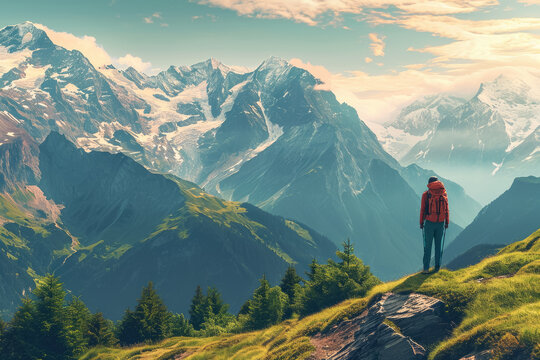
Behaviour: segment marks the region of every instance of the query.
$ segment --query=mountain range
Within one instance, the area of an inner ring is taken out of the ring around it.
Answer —
[[[426,188],[418,174],[427,178],[427,172],[418,170],[414,176],[383,149],[374,133],[361,121],[353,108],[338,101],[332,92],[319,89],[321,82],[308,72],[278,58],[267,59],[253,71],[245,72],[224,65],[213,59],[190,66],[172,66],[154,76],[147,76],[131,68],[120,70],[111,65],[96,69],[78,50],[68,50],[51,42],[45,31],[30,22],[0,29],[0,47],[4,57],[0,71],[0,114],[7,123],[23,129],[39,143],[52,131],[60,132],[80,148],[126,154],[153,172],[167,173],[197,184],[207,192],[223,199],[250,203],[274,214],[302,222],[339,244],[349,236],[356,245],[357,253],[381,278],[392,278],[417,269],[421,255],[421,242],[417,225],[419,194]],[[450,239],[472,220],[479,205],[455,183],[456,195],[452,206],[459,209]]]
[[[398,118],[382,127],[376,127],[379,137],[387,150],[405,164],[415,163],[420,166],[432,169],[464,186],[468,192],[483,203],[488,203],[509,187],[516,176],[540,175],[540,79],[532,74],[518,76],[500,75],[495,79],[481,84],[476,94],[471,99],[466,100],[441,94],[418,100],[403,110]]]

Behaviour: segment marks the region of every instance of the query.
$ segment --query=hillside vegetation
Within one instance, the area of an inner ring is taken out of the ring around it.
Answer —
[[[157,344],[137,346],[129,348],[94,348],[83,356],[83,360],[156,359],[308,359],[314,350],[310,337],[342,321],[360,314],[377,295],[387,292],[404,293],[414,292],[439,298],[446,303],[446,309],[455,324],[452,334],[431,348],[429,358],[438,360],[457,359],[476,351],[491,349],[497,359],[539,358],[540,351],[540,229],[523,240],[509,245],[496,254],[475,265],[456,271],[442,270],[435,274],[414,274],[399,280],[375,286],[366,297],[351,299],[312,315],[299,319],[288,320],[269,328],[253,332],[204,338],[171,338]]]

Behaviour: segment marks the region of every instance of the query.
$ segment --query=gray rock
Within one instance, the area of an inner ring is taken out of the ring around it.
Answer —
[[[466,356],[459,359],[460,360],[488,360],[492,359],[492,350],[486,350],[484,351],[467,355]]]
[[[340,360],[350,359],[373,360],[394,359],[407,360],[426,359],[426,353],[425,346],[443,338],[450,331],[450,325],[444,314],[444,302],[428,296],[417,294],[407,294],[409,295],[387,293],[360,315],[350,320],[345,321],[333,327],[330,331],[316,335],[312,340],[317,350],[312,358],[317,359]]]

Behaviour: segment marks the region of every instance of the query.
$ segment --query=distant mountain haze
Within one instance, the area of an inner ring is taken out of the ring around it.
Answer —
[[[465,100],[441,95],[420,100],[405,108],[396,120],[387,124],[383,127],[374,127],[386,149],[399,158],[404,165],[415,163],[421,166],[433,169],[442,175],[457,182],[466,188],[468,193],[485,204],[494,199],[510,186],[516,176],[540,176],[540,85],[540,79],[532,74],[528,77],[518,78],[501,75],[492,81],[481,84],[476,95],[469,100]]]
[[[483,252],[487,255],[491,254],[496,246],[502,247],[520,239],[538,228],[540,221],[540,177],[529,176],[515,179],[511,187],[491,203],[483,208],[471,224],[466,227],[448,247],[445,253],[445,261],[451,261],[460,255],[477,246],[476,255],[470,252],[469,256],[482,257],[477,254]]]

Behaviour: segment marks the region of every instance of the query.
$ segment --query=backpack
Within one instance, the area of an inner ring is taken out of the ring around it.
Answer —
[[[435,222],[440,222],[445,221],[448,204],[448,199],[446,194],[444,190],[442,191],[438,191],[428,190],[426,198],[425,208],[424,206],[426,218],[430,215],[437,215],[437,221]]]

